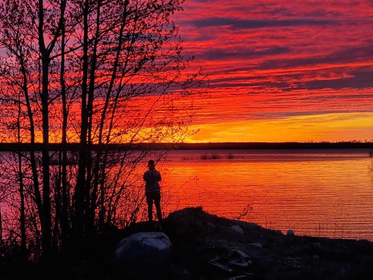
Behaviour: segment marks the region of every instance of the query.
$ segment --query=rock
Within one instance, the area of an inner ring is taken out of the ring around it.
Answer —
[[[284,267],[282,268],[287,269],[297,269],[301,268],[301,259],[299,258],[293,258],[289,257],[284,259]]]
[[[262,248],[262,244],[258,243],[251,243],[247,245],[258,248]]]
[[[229,265],[233,266],[242,267],[246,267],[250,265],[248,264],[252,264],[252,261],[250,260],[247,261],[243,259],[231,259],[233,260],[229,260],[228,263]]]
[[[167,276],[171,259],[171,247],[172,245],[167,235],[161,232],[141,232],[131,235],[131,236],[120,241],[115,252],[114,264],[115,263],[119,274],[134,279],[165,279]]]
[[[256,276],[252,273],[246,273],[243,275],[241,275],[228,278],[225,280],[231,280],[246,279],[252,279],[252,277]]]
[[[226,260],[223,258],[219,256],[216,256],[215,258],[209,261],[210,264],[226,272],[232,272],[233,270],[226,264]]]
[[[295,235],[293,230],[288,230],[287,232],[287,236],[294,236]]]
[[[245,258],[245,259],[249,258],[249,254],[248,256],[246,253],[241,250],[231,250],[229,253],[229,257],[234,258]]]
[[[170,253],[170,248],[172,245],[167,235],[161,232],[141,232],[131,235],[131,236],[120,241],[115,252],[116,258],[120,260],[129,256],[126,254],[130,249],[131,257],[132,258],[135,256],[141,256],[146,253],[147,255],[154,254],[159,255],[160,253],[164,254],[165,252],[166,254]]]
[[[247,254],[241,250],[232,250],[229,252],[229,256],[225,257],[217,256],[213,259],[209,261],[210,265],[214,266],[218,268],[222,271],[230,273],[231,272],[235,271],[236,268],[245,268],[252,264],[252,262]]]
[[[234,266],[242,267],[246,267],[250,264],[252,264],[252,262],[247,254],[241,250],[233,250],[229,252],[229,257],[228,264]]]
[[[315,242],[311,244],[312,248],[318,250],[322,250],[322,247],[320,243],[319,242]]]
[[[243,236],[244,233],[242,228],[236,225],[232,225],[234,226],[231,226],[231,230],[236,233]]]
[[[233,270],[227,266],[216,261],[212,261],[212,263],[210,260],[210,264],[226,272],[232,272]]]
[[[313,258],[315,260],[319,260],[321,258],[317,255],[313,255],[312,259]]]

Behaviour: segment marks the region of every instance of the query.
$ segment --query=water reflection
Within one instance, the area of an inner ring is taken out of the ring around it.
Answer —
[[[292,228],[296,234],[303,235],[324,236],[338,238],[373,239],[373,188],[369,167],[370,163],[368,151],[354,150],[347,150],[299,151],[202,151],[172,152],[167,161],[159,165],[167,175],[164,179],[164,191],[169,211],[187,207],[202,206],[208,212],[231,218],[239,215],[248,204],[253,210],[241,219],[257,223],[263,226],[284,231]],[[215,158],[204,155],[217,154]]]

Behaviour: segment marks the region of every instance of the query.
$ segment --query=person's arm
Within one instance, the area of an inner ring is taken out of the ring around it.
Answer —
[[[157,171],[158,179],[158,181],[161,181],[162,179],[160,174],[161,173]]]
[[[147,181],[148,176],[148,172],[146,171],[143,176],[144,181]]]

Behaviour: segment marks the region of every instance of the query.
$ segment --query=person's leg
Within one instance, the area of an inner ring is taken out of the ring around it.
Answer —
[[[161,221],[162,221],[162,214],[160,204],[160,193],[156,193],[154,196],[154,200],[157,212],[158,220]]]
[[[152,212],[153,202],[153,198],[151,194],[146,194],[146,198],[148,206],[148,220],[151,221],[153,220]]]

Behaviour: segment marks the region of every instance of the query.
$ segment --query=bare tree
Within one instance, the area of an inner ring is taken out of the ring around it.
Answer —
[[[198,86],[198,73],[190,76],[183,73],[190,60],[182,57],[182,45],[178,35],[178,29],[172,21],[172,13],[182,10],[182,0],[63,0],[59,1],[51,0],[7,0],[0,4],[1,89],[2,117],[6,117],[16,123],[15,127],[0,127],[4,131],[15,130],[18,136],[10,142],[20,143],[41,144],[41,155],[34,148],[18,156],[18,172],[21,215],[34,213],[33,209],[37,209],[38,219],[34,227],[35,231],[41,228],[43,253],[50,254],[52,242],[56,248],[61,248],[73,240],[79,244],[82,238],[88,238],[98,230],[103,230],[105,224],[119,222],[118,213],[131,212],[128,218],[134,222],[143,198],[131,189],[138,185],[136,167],[152,151],[136,149],[138,143],[171,142],[181,142],[187,133],[193,109],[191,96]],[[110,144],[133,144],[126,151],[112,151]],[[50,143],[60,143],[59,150],[53,153]],[[25,217],[20,215],[22,237],[24,233]],[[33,206],[25,209],[24,201],[33,201]],[[24,176],[30,179],[25,189]],[[71,149],[71,144],[76,144],[78,148]],[[25,191],[30,191],[25,198]]]

